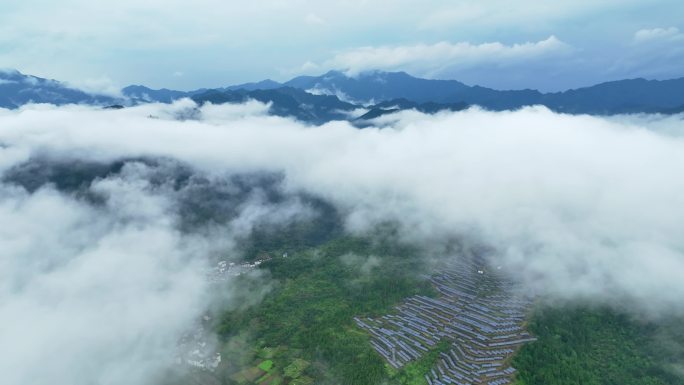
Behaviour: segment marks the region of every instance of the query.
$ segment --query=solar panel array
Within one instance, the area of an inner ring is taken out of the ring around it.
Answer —
[[[526,313],[531,304],[531,299],[515,294],[514,285],[472,261],[458,261],[446,265],[444,269],[429,278],[439,294],[436,299],[418,295],[409,298],[396,308],[397,312],[377,318],[355,317],[356,324],[370,333],[372,347],[392,366],[398,369],[411,362],[419,359],[444,339],[450,342],[449,351],[441,352],[436,366],[425,376],[429,385],[453,384],[458,385],[476,384],[503,385],[511,383],[516,370],[507,363],[518,346],[536,339],[522,328]]]

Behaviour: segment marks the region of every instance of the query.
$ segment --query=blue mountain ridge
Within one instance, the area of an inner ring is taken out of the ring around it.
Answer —
[[[70,87],[63,83],[57,81],[23,74],[15,70],[0,70],[0,107],[12,109],[17,108],[29,103],[48,103],[57,105],[76,104],[102,105],[115,102],[117,98],[101,95],[95,95]]]
[[[679,113],[684,111],[684,78],[661,80],[631,79],[607,82],[591,86],[559,92],[543,93],[536,90],[499,90],[478,86],[470,86],[455,80],[437,80],[416,78],[404,72],[370,71],[351,77],[339,71],[330,71],[320,76],[298,76],[284,83],[268,80],[216,88],[187,91],[164,89],[153,89],[140,85],[132,85],[122,89],[123,98],[90,94],[70,87],[61,82],[22,74],[16,70],[0,71],[0,107],[16,108],[28,103],[81,104],[105,106],[112,105],[131,105],[152,102],[169,103],[182,98],[191,98],[199,103],[235,103],[253,99],[271,104],[271,114],[293,117],[306,122],[317,124],[332,120],[370,120],[388,113],[409,109],[430,113],[446,110],[458,110],[474,105],[493,110],[509,110],[531,105],[543,105],[554,111],[573,114],[607,115],[629,113]],[[367,112],[358,119],[351,112],[363,107]]]

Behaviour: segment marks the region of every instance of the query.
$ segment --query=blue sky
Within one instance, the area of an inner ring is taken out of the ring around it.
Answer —
[[[497,88],[538,88],[544,90],[558,90],[622,78],[642,77],[658,79],[684,76],[684,3],[680,0],[591,0],[520,1],[490,0],[468,1],[338,0],[318,1],[296,0],[256,0],[248,2],[209,0],[94,1],[90,0],[7,0],[0,2],[0,67],[16,68],[26,73],[63,80],[87,89],[110,89],[133,83],[180,89],[219,86],[269,78],[282,81],[301,74],[320,74],[332,69],[346,70],[351,74],[370,69],[404,70],[416,76],[450,79]]]

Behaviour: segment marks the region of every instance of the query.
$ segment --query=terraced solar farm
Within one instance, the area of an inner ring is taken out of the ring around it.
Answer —
[[[377,318],[355,317],[357,325],[370,333],[372,346],[391,366],[397,369],[419,359],[446,339],[450,344],[448,350],[441,352],[437,363],[425,377],[429,385],[453,384],[458,385],[478,384],[503,385],[511,383],[516,370],[508,364],[517,347],[536,339],[524,330],[524,320],[532,300],[516,294],[515,285],[501,277],[495,269],[485,269],[474,262],[459,261],[449,264],[429,278],[440,295],[437,299],[418,295],[409,298],[396,308],[397,312]]]

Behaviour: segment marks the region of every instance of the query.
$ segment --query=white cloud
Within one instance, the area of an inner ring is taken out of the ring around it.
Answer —
[[[684,34],[682,34],[678,28],[675,27],[665,28],[643,29],[636,32],[634,36],[634,43],[647,43],[649,42],[660,41],[679,42],[684,41]]]
[[[237,307],[256,302],[268,287],[267,281],[258,292],[245,294],[238,304],[231,296],[242,288],[229,286],[224,289],[208,291],[205,270],[214,257],[229,259],[238,257],[237,240],[250,234],[255,225],[278,225],[313,215],[311,208],[295,197],[274,203],[268,201],[257,191],[229,209],[237,214],[225,224],[216,224],[190,232],[181,231],[180,200],[186,198],[167,183],[153,184],[150,180],[160,181],[158,168],[131,161],[117,175],[93,179],[85,188],[101,204],[94,204],[82,194],[70,194],[47,184],[31,193],[6,179],[8,169],[38,157],[47,162],[37,170],[23,171],[25,177],[38,179],[52,163],[108,159],[100,150],[67,154],[51,151],[58,148],[38,143],[50,136],[35,124],[51,113],[90,116],[96,120],[81,123],[83,128],[97,122],[97,111],[85,108],[59,109],[46,105],[33,105],[18,114],[29,120],[21,124],[29,131],[18,135],[30,140],[21,145],[3,134],[0,142],[0,223],[12,225],[0,226],[0,318],[4,320],[0,333],[0,365],[5,385],[24,385],[50,383],[60,385],[121,384],[144,385],[153,383],[174,363],[179,337],[186,333],[214,299]],[[209,127],[227,119],[238,120],[249,114],[261,114],[265,105],[219,110],[208,105],[204,112]],[[137,115],[105,115],[124,125],[138,119],[149,122],[156,120]],[[162,119],[170,119],[171,112],[155,107],[144,111],[153,112]],[[223,174],[203,176],[204,180],[223,181]],[[115,157],[132,153],[120,148],[109,153]],[[0,109],[0,119],[18,116]],[[190,106],[182,103],[176,107],[183,111]],[[98,135],[105,132],[96,128],[91,134]],[[192,198],[195,189],[185,192]],[[223,194],[222,205],[228,204]]]
[[[339,53],[324,66],[345,70],[352,74],[356,74],[363,71],[376,69],[389,70],[407,70],[415,73],[424,74],[447,68],[470,68],[485,64],[503,66],[567,54],[572,48],[554,36],[537,42],[528,42],[519,44],[507,45],[497,42],[474,44],[467,42],[452,43],[448,42],[441,42],[429,45],[423,44],[404,46],[363,47]]]
[[[663,127],[680,124],[678,120],[645,119],[624,121],[591,117],[559,115],[542,108],[496,113],[474,110],[430,116],[412,112],[383,117],[389,128],[359,130],[342,121],[310,128],[285,118],[220,112],[221,105],[201,112],[207,121],[171,121],[176,106],[150,105],[117,111],[96,111],[75,107],[35,110],[34,106],[0,117],[4,129],[0,140],[13,148],[49,148],[52,152],[107,159],[116,156],[161,155],[181,159],[206,170],[263,171],[285,172],[288,188],[310,192],[331,201],[347,212],[349,229],[363,232],[375,223],[393,219],[402,224],[405,238],[434,244],[455,237],[492,245],[497,251],[497,258],[530,288],[557,298],[586,297],[610,302],[625,301],[636,308],[656,311],[682,311],[684,256],[679,224],[684,222],[684,180],[684,143]],[[657,120],[657,131],[648,129]],[[149,120],[149,114],[163,118]]]
[[[170,218],[164,214],[164,200],[141,191],[137,185],[121,181],[113,183],[102,181],[95,188],[118,196],[103,210],[97,210],[47,188],[30,195],[15,188],[4,186],[0,187],[0,222],[7,224],[0,231],[0,244],[3,250],[0,273],[0,317],[4,320],[1,331],[0,364],[4,383],[14,385],[42,383],[69,384],[149,384],[173,359],[177,338],[199,314],[205,301],[204,281],[199,269],[202,258],[187,260],[185,244],[171,225]]]
[[[121,87],[118,85],[108,77],[100,77],[98,78],[88,78],[73,82],[67,82],[66,85],[70,87],[78,89],[90,94],[97,95],[101,95],[113,97],[122,97]]]
[[[355,104],[362,104],[362,101],[356,100],[348,95],[342,91],[338,89],[333,90],[326,88],[315,87],[305,90],[309,93],[315,95],[331,95],[336,96],[339,100],[350,103]],[[357,113],[360,111],[355,111],[351,113]]]
[[[290,79],[296,76],[305,75],[315,74],[323,70],[320,65],[310,60],[308,60],[301,64],[298,63],[292,66],[286,67],[282,67],[278,69],[279,75],[289,80]]]
[[[612,63],[604,68],[612,78],[637,77],[643,77],[653,79],[670,79],[682,76],[680,63],[684,60],[684,34],[676,27],[663,28],[641,29],[634,33],[632,40]]]

